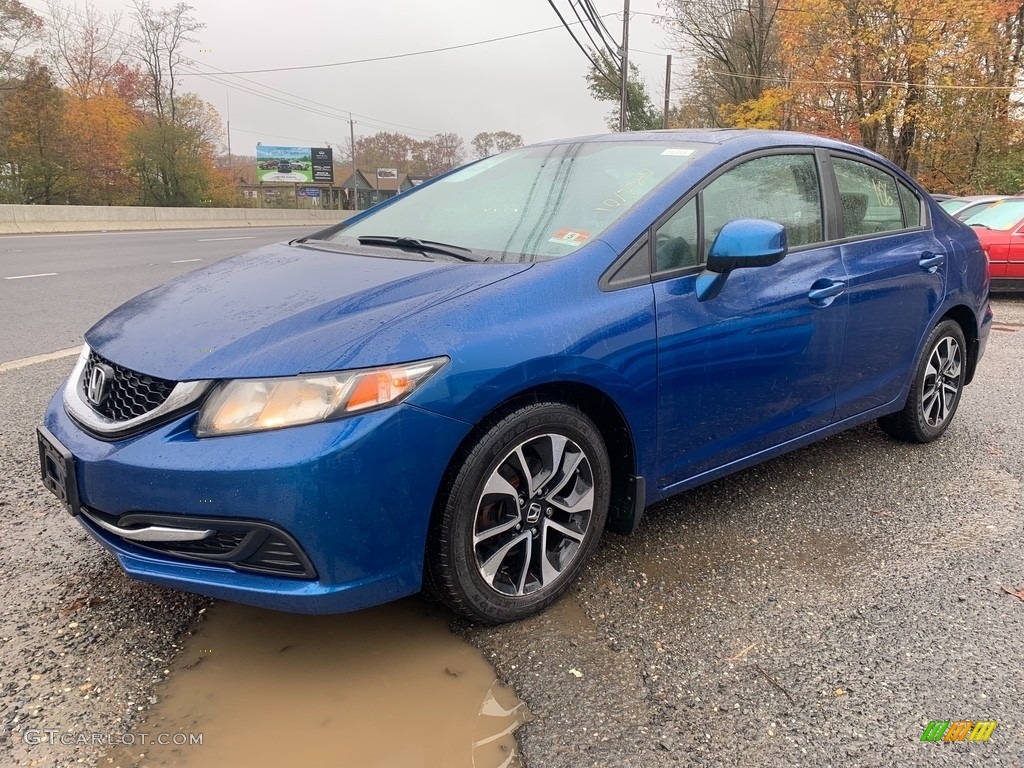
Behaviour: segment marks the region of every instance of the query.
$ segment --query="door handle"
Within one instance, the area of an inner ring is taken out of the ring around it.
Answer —
[[[831,299],[835,298],[844,292],[846,287],[844,282],[822,281],[815,284],[817,285],[821,282],[827,282],[819,287],[813,288],[808,292],[808,297],[811,302],[825,306],[831,303]]]
[[[945,254],[933,254],[929,252],[924,252],[919,261],[919,266],[931,273],[935,272],[938,266],[944,262],[945,258]]]

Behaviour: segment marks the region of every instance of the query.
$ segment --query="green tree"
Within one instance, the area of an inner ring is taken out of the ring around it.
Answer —
[[[599,101],[612,102],[616,105],[607,117],[607,125],[612,130],[617,130],[620,122],[621,76],[618,65],[605,53],[591,51],[592,57],[598,66],[592,66],[585,76],[591,96]],[[662,128],[662,115],[651,99],[637,67],[630,63],[627,85],[626,120],[627,131],[638,131]]]
[[[2,172],[4,197],[13,202],[41,204],[63,203],[65,178],[64,95],[55,85],[48,69],[37,61],[30,58],[24,79],[15,85],[8,84],[15,89],[7,94],[0,110],[0,147],[2,151]]]
[[[175,99],[176,122],[162,120],[154,115],[147,116],[140,127],[132,133],[129,141],[131,148],[131,168],[136,173],[140,189],[140,203],[144,205],[171,206],[193,206],[201,204],[217,181],[214,160],[219,133],[219,117],[213,107],[194,94],[186,94]]]
[[[206,166],[200,155],[187,151],[189,147],[195,147],[194,137],[188,129],[149,117],[144,122],[142,126],[132,133],[129,140],[132,158],[130,165],[138,180],[140,194],[138,202],[142,205],[169,206],[197,206],[205,195],[209,179]]]
[[[146,0],[134,0],[132,17],[138,27],[132,53],[141,64],[147,113],[140,127],[130,135],[131,166],[139,181],[140,199],[143,204],[166,206],[200,205],[207,198],[214,176],[213,155],[219,131],[219,118],[213,108],[193,94],[180,94],[177,90],[177,72],[185,60],[183,49],[188,43],[196,41],[193,35],[206,26],[193,17],[193,7],[182,1],[168,8],[155,8]]]
[[[480,158],[523,146],[523,139],[521,135],[505,131],[478,133],[471,141],[475,157]]]

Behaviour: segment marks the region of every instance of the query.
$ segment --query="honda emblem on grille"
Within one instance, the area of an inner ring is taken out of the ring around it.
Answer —
[[[88,400],[93,406],[97,406],[101,405],[109,393],[109,385],[113,378],[113,369],[109,366],[101,364],[96,364],[92,369],[85,384],[85,393]]]

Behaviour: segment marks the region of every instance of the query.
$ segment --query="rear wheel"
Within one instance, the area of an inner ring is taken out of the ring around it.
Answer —
[[[915,377],[903,410],[879,419],[880,427],[891,436],[908,442],[927,443],[943,435],[951,422],[959,404],[966,378],[966,345],[964,335],[958,323],[948,319],[939,323],[930,334],[915,373]]]
[[[427,553],[428,580],[437,595],[456,612],[480,622],[498,623],[516,620],[537,612],[556,600],[572,583],[595,548],[608,516],[611,471],[606,449],[598,429],[582,412],[565,404],[544,402],[520,407],[492,426],[474,444],[450,483],[443,506],[434,522]]]

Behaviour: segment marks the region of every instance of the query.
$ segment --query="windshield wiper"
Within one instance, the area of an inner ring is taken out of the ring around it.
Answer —
[[[461,261],[478,262],[485,260],[474,254],[471,249],[460,246],[409,237],[380,236],[376,235],[364,235],[356,238],[361,245],[372,245],[389,246],[418,251],[422,253],[435,253],[450,256]]]
[[[989,230],[993,229],[989,226],[979,222],[975,222],[977,223],[969,223],[969,226],[974,227],[982,227]]]

